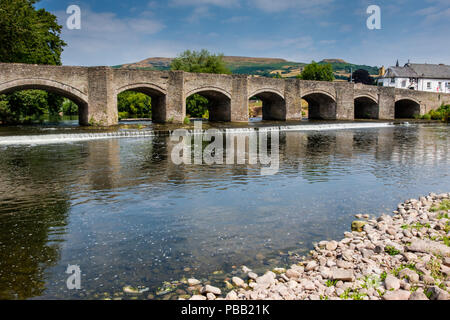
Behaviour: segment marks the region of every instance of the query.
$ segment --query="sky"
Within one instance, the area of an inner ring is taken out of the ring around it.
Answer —
[[[41,0],[36,7],[44,8],[57,16],[59,23],[63,26],[62,37],[68,44],[62,56],[64,65],[74,65],[89,66],[106,65],[110,66],[140,61],[150,57],[174,57],[187,49],[195,50],[206,49],[213,53],[236,56],[282,58],[297,62],[308,62],[331,58],[343,59],[351,63],[375,66],[393,66],[399,59],[400,65],[410,61],[416,63],[450,63],[450,0],[261,0],[129,0],[125,1],[107,0],[74,1],[58,0]],[[66,13],[67,7],[75,4],[81,8],[81,30],[69,30],[65,24],[70,15]],[[371,5],[378,5],[381,11],[381,29],[370,30],[366,23],[369,16],[366,9]]]

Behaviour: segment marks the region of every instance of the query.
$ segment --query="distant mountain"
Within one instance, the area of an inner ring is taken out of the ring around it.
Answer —
[[[240,57],[238,56],[225,56],[224,60],[228,68],[235,74],[247,74],[251,75],[272,77],[278,74],[286,78],[292,78],[301,73],[306,63],[291,62],[284,59],[270,58]],[[325,59],[319,62],[319,64],[324,64],[328,63],[332,65],[337,80],[348,80],[351,70],[363,69],[368,71],[371,75],[375,76],[379,74],[378,67],[363,65],[357,65],[349,63],[341,59]],[[143,60],[139,62],[115,66],[115,68],[121,68],[155,70],[169,70],[173,58],[154,57]]]

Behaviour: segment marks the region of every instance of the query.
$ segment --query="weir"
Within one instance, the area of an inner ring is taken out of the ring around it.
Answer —
[[[0,146],[54,144],[78,142],[96,140],[127,138],[145,138],[154,137],[158,135],[169,135],[171,131],[137,130],[96,133],[59,134],[22,135],[16,136],[0,136]],[[287,126],[274,126],[250,128],[233,128],[215,129],[218,133],[227,134],[246,134],[254,132],[289,131],[315,131],[336,130],[357,129],[384,128],[393,126],[392,123],[338,123],[334,124],[295,125]],[[188,135],[205,134],[206,130],[187,130]]]

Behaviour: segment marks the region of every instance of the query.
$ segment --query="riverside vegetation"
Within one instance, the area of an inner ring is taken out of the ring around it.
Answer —
[[[437,120],[449,123],[450,119],[450,105],[441,105],[441,107],[440,108],[436,110],[432,110],[426,114],[422,116],[418,115],[415,117],[416,119],[431,120]]]
[[[234,277],[226,284],[228,292],[224,295],[222,289],[208,285],[203,286],[200,281],[190,278],[186,282],[189,286],[190,296],[183,296],[178,299],[203,300],[259,300],[263,299],[276,300],[419,300],[450,300],[450,226],[449,222],[450,206],[450,193],[436,194],[432,193],[419,199],[411,199],[399,205],[393,216],[384,214],[376,219],[366,214],[357,215],[358,220],[352,223],[352,232],[345,232],[345,238],[339,241],[323,241],[317,244],[309,257],[304,257],[297,263],[288,268],[277,268],[259,276],[247,267],[242,267],[245,278]]]

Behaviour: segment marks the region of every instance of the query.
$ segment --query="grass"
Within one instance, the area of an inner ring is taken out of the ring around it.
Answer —
[[[392,246],[386,246],[385,248],[385,252],[392,256],[394,256],[400,254],[400,251],[396,249]]]
[[[442,219],[450,219],[449,216],[449,214],[447,213],[443,214],[439,214],[437,218],[441,220]]]
[[[366,298],[367,296],[367,294],[362,294],[357,291],[353,291],[353,290],[349,288],[345,290],[344,293],[340,295],[341,300],[342,299],[349,300],[347,299],[358,300],[363,300],[365,296]]]
[[[444,236],[443,239],[442,239],[445,245],[450,247],[450,237],[446,236]]]
[[[339,280],[327,280],[326,285],[328,287],[332,287],[336,286],[336,285],[338,281]]]
[[[372,288],[376,288],[380,286],[380,278],[376,277],[378,276],[370,275],[372,276],[365,276],[364,280],[363,278],[364,283],[360,286],[363,288],[367,289]]]
[[[435,206],[430,209],[431,212],[444,211],[446,211],[450,210],[450,200],[444,200],[438,205],[440,206]],[[449,213],[445,214],[445,216],[448,220],[448,214]]]
[[[392,270],[392,274],[397,277],[398,277],[400,272],[405,269],[409,269],[416,272],[417,274],[422,275],[424,274],[416,269],[416,265],[414,263],[410,263],[408,264],[403,264],[399,267]]]
[[[437,279],[443,280],[445,278],[441,272],[440,270],[441,268],[441,264],[439,260],[437,259],[431,259],[427,264],[428,269],[431,271],[431,275],[434,279],[438,280]]]
[[[409,228],[418,230],[419,231],[423,228],[431,228],[431,225],[427,223],[428,224],[422,224],[418,222],[412,225],[406,225],[406,224],[401,226],[402,229],[409,229]]]

